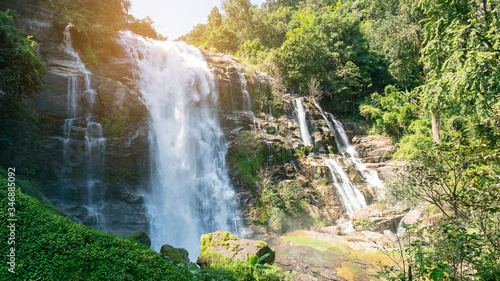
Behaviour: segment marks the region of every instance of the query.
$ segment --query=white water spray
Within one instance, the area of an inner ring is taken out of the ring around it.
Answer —
[[[345,153],[348,153],[355,166],[361,173],[368,183],[372,186],[376,188],[379,192],[383,192],[384,188],[384,184],[382,182],[379,178],[377,172],[367,168],[361,161],[358,154],[355,149],[350,142],[348,138],[344,128],[341,122],[336,119],[332,114],[329,114],[333,122],[334,128],[334,135],[339,151],[346,157]]]
[[[332,175],[333,183],[337,190],[340,199],[345,209],[350,218],[354,213],[356,211],[367,206],[364,196],[361,193],[353,184],[349,179],[336,160],[332,159],[325,160],[325,162],[329,169]]]
[[[312,141],[307,124],[305,110],[302,103],[302,99],[298,98],[293,100],[295,107],[299,123],[299,127],[301,135],[302,140],[305,146],[312,146]]]
[[[228,178],[225,159],[229,144],[224,139],[215,108],[218,103],[218,94],[214,77],[200,51],[196,48],[183,43],[149,40],[128,32],[122,32],[118,41],[126,50],[137,67],[137,82],[150,114],[151,174],[149,190],[145,191],[145,203],[150,224],[149,235],[152,241],[152,248],[158,251],[163,244],[186,248],[193,257],[198,255],[200,248],[200,235],[222,229],[238,234],[241,223],[241,216],[236,201],[236,197]]]

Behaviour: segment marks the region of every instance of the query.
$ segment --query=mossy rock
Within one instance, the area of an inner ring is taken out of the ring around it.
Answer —
[[[230,258],[222,254],[210,250],[202,251],[196,262],[200,267],[207,266],[213,264],[220,264],[225,265],[223,264],[228,264],[232,261],[231,260]]]
[[[130,238],[134,239],[143,244],[149,247],[151,247],[151,241],[147,234],[143,231],[137,231],[127,236]]]
[[[275,253],[265,242],[258,240],[253,240],[243,239],[228,232],[224,231],[217,231],[217,232],[206,234],[201,237],[201,244],[200,257],[196,263],[201,266],[206,266],[214,263],[218,263],[226,261],[243,260],[247,260],[247,253],[251,256],[258,255],[256,256],[261,257],[268,253],[271,254],[262,262],[272,264],[275,258]]]
[[[190,263],[189,259],[189,255],[188,251],[182,248],[174,248],[173,246],[166,244],[161,247],[160,252],[161,256],[167,259],[176,264],[182,264],[187,265]]]

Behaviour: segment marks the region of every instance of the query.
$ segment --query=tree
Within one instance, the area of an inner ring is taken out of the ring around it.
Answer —
[[[43,78],[45,71],[45,65],[35,50],[35,43],[29,36],[25,37],[20,30],[15,27],[13,19],[8,13],[0,11],[0,117],[2,121],[0,123],[0,147],[14,145],[30,135],[34,129],[35,119],[34,114],[31,110],[25,103],[26,100],[34,97],[42,88]],[[2,154],[8,154],[4,150]]]
[[[411,244],[404,248],[406,268],[386,267],[383,275],[391,280],[499,280],[500,276],[500,214],[500,189],[498,164],[500,163],[500,151],[493,149],[484,141],[474,141],[470,143],[463,139],[459,139],[452,143],[436,144],[435,148],[421,151],[416,161],[408,163],[404,169],[402,186],[411,192],[406,195],[416,198],[437,208],[442,217],[436,224],[418,229],[419,237],[410,241]],[[410,233],[418,228],[418,224],[407,228]]]
[[[2,97],[19,103],[23,98],[29,98],[41,90],[43,79],[43,75],[45,71],[45,66],[35,49],[35,43],[29,36],[25,37],[20,30],[16,28],[12,17],[7,13],[0,11],[0,23],[1,27],[0,32],[0,90],[4,93]]]
[[[337,114],[344,115],[357,112],[356,102],[364,98],[368,91],[375,88],[372,78],[385,71],[379,67],[385,64],[379,60],[380,56],[370,52],[368,44],[360,29],[360,23],[357,17],[350,13],[348,7],[339,4],[323,13],[314,12],[308,8],[295,14],[288,26],[291,31],[287,33],[287,39],[278,50],[276,62],[285,78],[285,83],[293,90],[307,95],[308,85],[313,76],[319,83],[319,89],[323,94],[322,98],[326,99],[330,105],[329,109]],[[384,79],[377,79],[377,83]]]
[[[462,114],[470,115],[477,118],[479,122],[487,126],[494,127],[491,121],[499,118],[490,118],[498,114],[500,91],[500,84],[498,80],[500,76],[500,26],[498,1],[462,0],[420,0],[419,4],[426,17],[424,21],[422,59],[426,74],[426,83],[417,89],[421,94],[423,108],[433,116],[433,129],[436,142],[440,142],[440,116],[458,105]]]

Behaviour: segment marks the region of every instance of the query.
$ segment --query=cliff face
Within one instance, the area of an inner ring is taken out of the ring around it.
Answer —
[[[116,58],[91,71],[90,86],[95,92],[95,101],[90,105],[84,90],[79,103],[91,117],[92,121],[76,120],[67,137],[68,99],[74,78],[79,86],[84,84],[85,76],[65,50],[63,28],[54,26],[52,22],[54,16],[51,9],[37,5],[28,5],[21,18],[17,19],[17,26],[39,42],[38,49],[47,65],[46,83],[45,88],[33,105],[40,113],[43,131],[36,157],[41,164],[39,181],[46,196],[68,216],[82,223],[93,226],[118,235],[126,235],[137,230],[147,231],[148,227],[143,200],[143,191],[147,190],[149,171],[149,114],[135,82],[134,68],[125,56]],[[303,100],[306,121],[312,140],[312,147],[304,148],[297,114],[293,102],[296,97],[285,93],[283,88],[278,89],[283,95],[278,112],[258,105],[264,100],[249,99],[245,92],[245,86],[250,96],[255,98],[261,90],[277,84],[271,78],[243,65],[230,56],[201,51],[218,80],[219,92],[219,115],[226,139],[230,144],[228,167],[232,183],[238,193],[238,198],[242,207],[246,223],[258,225],[262,210],[257,205],[260,199],[259,184],[243,176],[237,162],[231,156],[235,147],[250,133],[255,135],[257,140],[264,148],[264,160],[262,166],[266,167],[266,174],[272,183],[287,182],[298,182],[304,187],[307,198],[306,210],[319,224],[334,225],[344,214],[343,207],[331,179],[331,174],[325,160],[335,158],[369,203],[377,199],[377,190],[366,181],[349,158],[340,156],[334,135],[319,108],[311,101]],[[88,170],[85,165],[89,157],[85,152],[86,140],[86,123],[93,122],[100,124],[105,141],[103,166],[96,177],[92,179],[92,184],[99,187],[100,218],[107,223],[102,226],[82,197],[89,196],[77,186],[88,178]],[[394,148],[389,141],[363,136],[364,128],[353,122],[344,122],[347,134],[354,142],[362,160],[370,168],[379,172],[382,180],[392,178],[391,163],[387,160]],[[249,232],[249,236],[262,236],[264,229],[254,226]],[[65,143],[69,138],[73,142],[70,154]],[[248,111],[252,104],[261,110]],[[291,223],[290,228],[298,228],[300,224]]]

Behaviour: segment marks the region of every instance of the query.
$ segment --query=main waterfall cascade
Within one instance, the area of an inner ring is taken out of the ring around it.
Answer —
[[[297,115],[297,118],[299,122],[301,137],[304,144],[304,145],[309,146],[313,146],[312,141],[307,124],[305,111],[301,98],[299,98],[293,100],[295,107]]]
[[[102,213],[105,204],[103,200],[102,172],[104,165],[104,153],[106,140],[103,136],[102,127],[93,114],[96,92],[91,86],[91,73],[85,67],[78,55],[73,48],[70,29],[73,26],[69,25],[64,30],[64,51],[71,59],[71,67],[75,74],[68,76],[67,105],[67,117],[63,126],[63,159],[60,177],[63,181],[62,188],[63,195],[69,192],[77,193],[79,196],[68,196],[70,201],[76,198],[84,199],[80,202],[89,214],[83,223],[94,226],[102,230],[107,231],[106,223]],[[72,175],[73,171],[86,174],[83,180]],[[64,211],[67,206],[63,204],[58,206]]]
[[[149,189],[144,191],[146,209],[150,225],[149,233],[153,250],[159,250],[163,243],[185,248],[194,256],[200,252],[200,235],[220,229],[240,234],[241,218],[234,191],[228,178],[225,159],[228,147],[223,135],[215,108],[218,104],[218,95],[215,78],[199,49],[182,43],[149,40],[128,32],[122,32],[118,41],[125,49],[137,68],[136,80],[150,114],[151,171]]]

